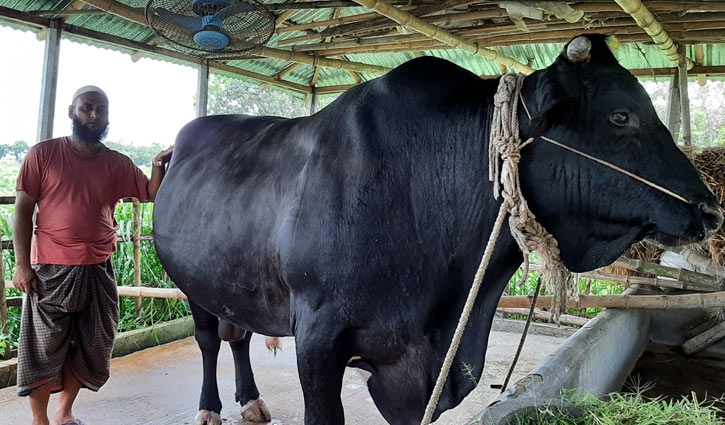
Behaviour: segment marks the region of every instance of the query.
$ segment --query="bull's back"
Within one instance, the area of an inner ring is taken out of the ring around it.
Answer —
[[[297,127],[296,120],[271,117],[213,116],[194,120],[182,129],[177,139],[172,160],[155,202],[154,219],[155,242],[159,258],[173,280],[192,300],[211,312],[229,318],[239,325],[270,335],[287,333],[289,310],[288,295],[280,279],[276,253],[281,229],[294,213],[297,182],[306,156],[304,147],[284,136]],[[240,299],[254,308],[239,306]]]

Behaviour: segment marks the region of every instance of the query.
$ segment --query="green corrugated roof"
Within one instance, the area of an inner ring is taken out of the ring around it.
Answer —
[[[70,16],[65,23],[75,26],[146,44],[155,38],[152,30],[144,25],[110,14],[84,14]],[[624,66],[631,69],[644,68],[664,68],[674,66],[655,45],[647,43],[623,43],[615,53]],[[548,66],[561,51],[562,44],[535,44],[500,47],[501,53],[538,69]],[[501,73],[497,64],[460,50],[429,50],[422,53],[448,59],[479,75],[496,75]],[[273,76],[290,66],[291,62],[265,58],[259,59],[233,60],[228,65],[266,76]],[[413,53],[370,53],[345,55],[346,60],[394,68],[412,58]],[[61,9],[69,6],[73,0],[0,0],[0,6],[22,11]],[[350,73],[341,69],[321,68],[317,84],[319,87],[352,84],[354,80]],[[333,8],[297,10],[287,21],[298,24],[330,19],[333,13]],[[303,85],[309,85],[314,75],[314,67],[306,65],[301,65],[285,76],[284,80]],[[722,45],[705,44],[706,66],[725,65],[725,51]],[[279,41],[303,35],[300,31],[274,34],[267,46],[288,49],[289,45],[277,47]],[[66,37],[77,39],[85,43],[133,54],[133,49],[110,46],[101,42],[76,37],[66,33]],[[339,16],[348,16],[369,12],[364,7],[344,7]],[[119,0],[125,5],[143,9],[147,0]],[[361,80],[369,80],[377,75],[359,73]],[[694,58],[694,46],[688,46],[688,56]],[[290,0],[273,0],[265,3],[276,3]],[[85,5],[84,9],[91,10],[95,8]]]

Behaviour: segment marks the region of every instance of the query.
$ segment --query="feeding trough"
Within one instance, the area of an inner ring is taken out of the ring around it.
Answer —
[[[573,390],[580,395],[589,394],[602,395],[623,390],[629,377],[656,385],[643,395],[678,398],[694,391],[698,399],[722,396],[725,392],[722,382],[725,375],[725,340],[706,346],[697,342],[696,336],[711,328],[718,320],[719,309],[708,309],[634,310],[606,310],[579,330],[529,374],[511,386],[497,399],[472,419],[469,425],[512,425],[517,417],[524,417],[533,413],[540,407],[547,406],[557,409],[569,409],[561,402],[563,391]],[[631,288],[627,294],[648,294],[650,290]],[[699,352],[688,355],[684,351],[695,348]]]

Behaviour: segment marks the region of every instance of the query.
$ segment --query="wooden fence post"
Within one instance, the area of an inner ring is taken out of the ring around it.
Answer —
[[[132,238],[133,246],[133,259],[134,267],[133,280],[134,286],[138,287],[141,286],[141,273],[140,250],[140,239],[141,227],[140,223],[141,219],[141,206],[139,200],[133,197],[133,234]],[[142,298],[136,298],[135,303],[137,317],[141,317]]]

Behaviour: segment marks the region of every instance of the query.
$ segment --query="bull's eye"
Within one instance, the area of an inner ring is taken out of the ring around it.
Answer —
[[[617,126],[622,127],[630,125],[630,115],[626,112],[619,111],[610,113],[609,120],[613,125]]]

